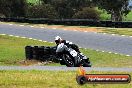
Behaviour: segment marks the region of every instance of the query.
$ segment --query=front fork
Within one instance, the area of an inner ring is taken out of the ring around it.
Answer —
[[[77,61],[78,66],[79,65],[83,65],[85,63],[83,62],[90,63],[89,58],[88,58],[84,55],[82,53],[78,53],[78,54],[77,58],[78,56]]]

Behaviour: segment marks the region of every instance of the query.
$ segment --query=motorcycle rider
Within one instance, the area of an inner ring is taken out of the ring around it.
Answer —
[[[83,58],[84,59],[88,59],[89,60],[89,58],[88,58],[84,55],[82,54],[84,53],[81,53],[77,45],[72,43],[73,42],[66,41],[68,40],[63,40],[60,36],[56,36],[55,38],[55,42],[57,46],[56,53],[57,57],[61,60],[62,60],[62,54],[63,52],[61,51],[66,50],[67,52],[69,48],[72,48],[73,49],[80,54]],[[76,59],[78,58],[74,59],[74,60],[76,64],[79,63],[80,63],[80,59]],[[91,62],[87,62],[89,63]],[[63,47],[63,48],[62,49],[62,47]],[[87,66],[88,66],[88,65],[87,64]]]
[[[66,40],[63,40],[60,36],[56,36],[55,38],[55,42],[57,46],[60,44],[64,44],[65,45],[69,48],[71,48],[75,50],[75,51],[80,53],[79,47],[75,44],[73,44],[73,43]]]

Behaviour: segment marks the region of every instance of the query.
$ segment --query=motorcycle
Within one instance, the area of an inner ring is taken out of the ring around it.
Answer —
[[[68,67],[77,67],[81,66],[86,67],[91,67],[91,64],[89,58],[88,58],[84,55],[81,53],[80,53],[69,47],[68,47],[62,43],[63,44],[59,44],[56,51],[57,53],[58,51],[59,55],[62,59],[60,59],[60,64],[62,65],[66,65]]]

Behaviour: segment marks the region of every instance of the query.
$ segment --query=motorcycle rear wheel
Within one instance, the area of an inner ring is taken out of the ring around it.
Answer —
[[[70,56],[66,54],[64,54],[63,57],[63,59],[67,67],[74,67],[75,66],[74,62]]]

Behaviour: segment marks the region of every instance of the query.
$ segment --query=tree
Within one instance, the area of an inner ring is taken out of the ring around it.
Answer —
[[[85,7],[80,11],[79,11],[76,13],[75,14],[73,17],[73,18],[80,19],[86,19],[99,20],[100,18],[100,13],[98,12],[97,11],[95,8]]]
[[[21,17],[25,16],[27,3],[26,4],[26,0],[0,0],[0,13],[6,16],[7,17]]]
[[[0,14],[4,15],[5,16],[10,16],[11,14],[10,6],[11,8],[10,1],[8,0],[0,0]]]
[[[26,11],[27,5],[26,0],[11,0],[11,4],[10,2],[11,6],[10,8],[13,13],[12,14],[13,17],[24,17],[26,15]]]
[[[129,1],[130,0],[93,0],[93,3],[97,3],[96,4],[100,9],[104,9],[109,13],[107,14],[111,14],[111,20],[114,21],[122,21],[124,16],[126,16],[130,11],[128,7]]]
[[[90,6],[90,4],[89,6],[90,2],[89,4],[90,0],[41,0],[43,4],[49,4],[53,6],[57,12],[59,16],[59,18],[63,18],[61,19],[66,18],[72,18],[73,15],[77,12],[79,11],[77,10],[82,10],[83,7]]]
[[[54,8],[49,4],[44,4],[46,5],[36,5],[30,6],[28,10],[27,17],[36,18],[53,18],[51,19],[56,18],[57,18],[57,14]]]

